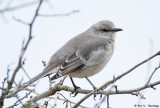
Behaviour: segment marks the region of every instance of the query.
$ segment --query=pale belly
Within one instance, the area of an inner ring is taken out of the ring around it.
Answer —
[[[86,66],[82,69],[69,74],[70,77],[83,78],[92,76],[100,72],[105,66],[105,64],[101,65],[102,64],[98,64],[98,65],[86,67]]]

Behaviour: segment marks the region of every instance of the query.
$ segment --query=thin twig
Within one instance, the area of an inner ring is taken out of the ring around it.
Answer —
[[[65,76],[64,76],[62,80],[61,79],[59,83],[62,85],[63,85],[65,78],[66,80],[67,75]]]
[[[52,86],[52,81],[50,77],[51,76],[48,76],[49,81],[49,85],[50,89]]]
[[[20,100],[18,95],[16,95],[16,98],[21,101],[19,101],[23,106],[22,100]]]
[[[59,14],[61,13],[55,14],[47,14],[49,15],[45,14],[39,14],[39,16],[44,17],[56,17],[65,16],[69,16],[75,13],[79,13],[81,11],[79,10],[71,10],[73,11],[67,13],[63,13]]]
[[[156,67],[149,78],[149,79],[146,84],[147,86],[149,84],[154,74],[160,67],[160,63],[159,61],[159,66]]]
[[[14,16],[13,15],[13,19],[16,20],[16,21],[26,25],[29,25],[29,23],[25,22],[20,19],[19,19]]]
[[[31,79],[27,72],[24,68],[23,65],[21,68],[28,78],[29,79]]]
[[[12,108],[20,104],[23,99],[28,97],[29,96],[31,92],[27,93],[26,94],[26,95],[20,99],[19,99],[11,106],[7,108]]]
[[[44,98],[54,98],[52,97],[48,97],[52,95],[53,95],[57,92],[62,90],[69,91],[70,92],[74,90],[74,88],[66,86],[64,86],[58,83],[59,84],[57,84],[53,87],[46,91],[40,94],[39,94],[31,99],[29,101],[34,103]],[[73,103],[71,104],[75,104],[77,103],[68,100],[68,102]],[[57,99],[60,100],[65,101],[65,100],[58,97]],[[81,91],[82,94],[83,90],[83,89],[79,91],[79,89],[77,89],[79,93]],[[87,108],[89,107],[85,107],[81,105],[79,106],[83,108]],[[28,102],[27,101],[25,105],[24,103],[24,106],[27,105]],[[88,93],[91,91],[89,89],[88,92],[85,93]]]
[[[5,9],[0,10],[0,13],[2,13],[16,10],[18,9],[27,7],[33,5],[40,2],[39,1],[39,0],[35,1],[34,1],[27,3],[23,4],[11,7],[3,8]],[[12,1],[13,0],[11,0],[11,1]]]
[[[62,96],[65,100],[64,100],[63,104],[66,103],[66,108],[68,107],[68,102],[69,102],[67,98],[60,93],[56,93]]]

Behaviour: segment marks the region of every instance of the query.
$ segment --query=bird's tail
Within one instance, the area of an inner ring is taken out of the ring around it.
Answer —
[[[28,85],[33,83],[43,77],[47,75],[45,74],[49,73],[45,71],[43,72],[42,72],[31,79],[26,83]]]
[[[59,69],[59,67],[56,67],[54,70],[51,71],[51,70],[45,70],[31,79],[27,83],[24,84],[26,84],[29,85],[35,82],[36,81],[51,74],[55,74],[51,79],[51,80],[54,80],[61,77],[62,75],[60,73],[58,73],[58,69]],[[55,73],[56,73],[56,74]]]

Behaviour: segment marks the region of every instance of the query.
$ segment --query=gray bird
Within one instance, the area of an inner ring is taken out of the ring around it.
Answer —
[[[53,80],[63,76],[68,75],[70,78],[75,89],[79,88],[74,84],[72,77],[81,78],[86,78],[95,90],[96,88],[87,77],[93,76],[101,71],[109,61],[112,55],[114,50],[115,36],[116,32],[121,31],[123,30],[119,28],[115,28],[114,24],[111,21],[105,20],[97,22],[93,25],[87,30],[85,32],[81,33],[70,40],[63,46],[54,54],[53,54],[45,68],[42,72],[27,82],[27,84],[30,84],[36,81],[45,76],[47,76],[54,73],[55,74],[51,79]]]

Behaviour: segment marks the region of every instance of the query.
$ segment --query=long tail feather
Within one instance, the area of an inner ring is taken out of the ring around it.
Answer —
[[[27,85],[31,84],[45,76],[47,75],[45,74],[49,73],[45,71],[43,72],[42,72],[28,81],[26,84],[29,84]]]

